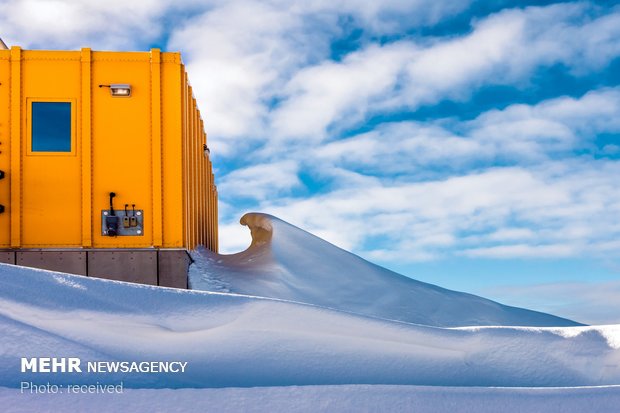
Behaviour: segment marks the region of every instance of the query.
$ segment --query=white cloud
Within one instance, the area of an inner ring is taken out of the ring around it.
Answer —
[[[335,121],[350,118],[359,121],[368,110],[369,101],[372,97],[391,93],[404,62],[410,58],[414,52],[399,44],[381,47],[371,46],[360,52],[350,53],[341,63],[327,62],[300,70],[284,88],[287,99],[273,114],[272,127],[276,137],[282,138],[301,137],[315,141],[322,141],[326,136],[326,128]]]
[[[277,201],[266,199],[259,209],[282,218],[314,233],[322,235],[335,244],[379,259],[389,257],[395,260],[406,261],[460,255],[491,258],[525,258],[599,256],[610,252],[619,253],[618,244],[613,242],[620,236],[620,224],[614,224],[620,213],[620,192],[615,188],[615,178],[620,172],[620,163],[612,161],[583,162],[573,161],[566,163],[552,163],[534,167],[493,168],[482,172],[433,181],[402,183],[390,185],[382,184],[336,190],[306,199],[290,198]]]
[[[429,173],[427,168],[440,165],[450,169],[470,163],[472,159],[487,159],[495,155],[495,147],[463,136],[458,136],[441,126],[428,123],[410,122],[396,122],[382,125],[369,132],[346,139],[323,145],[315,151],[318,158],[354,169],[359,169],[369,173],[388,175],[396,173],[417,174]]]
[[[252,198],[258,200],[263,200],[272,197],[284,195],[288,194],[292,189],[300,185],[300,181],[297,175],[299,166],[295,161],[288,161],[274,162],[267,164],[260,164],[238,169],[223,177],[218,185],[218,192],[225,193],[228,199],[233,197],[242,198]]]
[[[261,140],[299,129],[306,136],[313,135],[313,125],[321,125],[337,114],[328,109],[339,105],[328,101],[338,98],[339,94],[329,93],[329,88],[313,89],[314,94],[328,93],[320,107],[313,106],[314,99],[310,98],[296,103],[296,107],[280,115],[270,113],[274,101],[297,94],[299,85],[294,81],[287,86],[289,80],[297,77],[304,67],[315,67],[322,72],[338,71],[336,67],[320,69],[331,53],[331,40],[349,35],[341,24],[350,20],[354,26],[363,28],[368,33],[382,34],[397,33],[410,27],[428,25],[447,15],[458,13],[468,6],[468,1],[461,2],[418,0],[413,2],[400,0],[370,3],[358,0],[291,3],[284,1],[262,1],[238,0],[225,2],[214,2],[200,16],[187,21],[173,31],[169,44],[169,48],[181,50],[185,53],[191,80],[209,122],[209,129],[215,151],[230,156],[250,140]],[[364,74],[373,73],[367,69],[362,68],[356,79],[344,79],[359,88],[367,80]],[[331,82],[330,72],[317,75]],[[381,67],[373,64],[374,70]]]
[[[588,9],[585,4],[565,4],[507,10],[475,22],[471,33],[460,37],[422,42],[403,40],[379,46],[371,44],[362,50],[351,53],[340,62],[330,61],[300,69],[284,87],[285,99],[273,114],[273,127],[276,136],[320,140],[329,136],[328,132],[333,125],[348,126],[364,120],[368,115],[407,108],[411,110],[425,104],[433,104],[444,99],[465,100],[482,85],[507,84],[522,87],[534,70],[540,68],[562,63],[576,72],[599,68],[620,54],[617,40],[620,36],[620,12],[588,21],[585,17]],[[514,126],[525,130],[554,125],[524,124]],[[564,130],[551,130],[552,138],[568,131]],[[588,55],[597,55],[597,60],[583,60]]]
[[[526,240],[532,240],[535,236],[535,232],[528,228],[514,228],[506,227],[493,232],[488,235],[488,239],[494,241],[499,241]]]
[[[227,138],[244,136],[244,140],[264,138],[264,125],[268,110],[269,102],[278,92],[277,86],[281,79],[316,53],[324,52],[327,47],[327,33],[304,37],[303,20],[288,9],[269,2],[235,1],[223,3],[186,22],[173,33],[168,46],[183,51],[188,62],[188,71],[197,96],[208,117],[211,136],[215,137],[218,150],[231,151]]]
[[[620,88],[592,91],[579,98],[561,97],[544,101],[532,106],[520,104],[512,105],[502,110],[493,110],[482,114],[474,120],[460,123],[454,121],[416,122],[410,121],[386,123],[369,132],[323,145],[314,152],[318,158],[336,165],[375,174],[405,174],[418,178],[428,175],[433,168],[441,167],[443,172],[470,170],[474,164],[491,165],[499,159],[517,164],[530,164],[534,161],[541,161],[564,154],[572,157],[572,151],[588,149],[592,152],[614,154],[613,148],[595,148],[593,141],[597,133],[620,133]]]
[[[617,115],[620,111],[620,88],[591,91],[579,98],[562,97],[545,101],[533,106],[517,104],[500,111],[496,110],[485,113],[466,125],[472,137],[481,142],[493,143],[498,150],[531,158],[536,158],[550,152],[582,149],[590,145],[593,137],[600,133],[615,133],[620,131],[620,120]]]
[[[328,0],[316,0],[296,3],[291,8],[309,15],[326,14],[350,16],[358,24],[373,34],[399,34],[410,28],[430,26],[437,23],[442,19],[459,13],[467,9],[472,2],[471,0],[464,0],[456,2],[451,0],[387,0],[372,2],[365,0],[342,0],[338,1]],[[280,1],[280,6],[292,6],[286,1]]]
[[[461,253],[465,256],[477,258],[481,257],[488,258],[517,258],[521,257],[532,258],[556,258],[560,257],[564,258],[574,256],[580,252],[576,246],[568,244],[553,244],[549,245],[531,244],[513,244],[511,245],[503,245],[470,249],[465,250]]]
[[[523,42],[523,32],[527,17],[521,12],[514,12],[490,17],[476,24],[473,32],[466,36],[436,43],[422,50],[406,67],[407,80],[406,85],[408,93],[402,95],[402,100],[410,105],[415,106],[427,102],[433,102],[442,97],[458,98],[463,92],[461,87],[484,82],[495,83],[500,79],[489,77],[496,68],[506,65],[515,48]]]
[[[3,31],[2,35],[7,43],[28,47],[34,46],[45,49],[91,47],[101,49],[124,50],[138,48],[161,35],[164,29],[157,24],[169,4],[155,0],[136,0],[132,1],[112,0],[104,1],[64,0],[21,0],[21,1],[2,1],[2,14],[0,18],[0,25]]]

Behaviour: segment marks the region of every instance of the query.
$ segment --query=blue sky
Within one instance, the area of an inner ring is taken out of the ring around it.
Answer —
[[[29,48],[144,50],[154,47],[182,53],[205,120],[220,193],[222,252],[238,252],[249,244],[249,233],[236,222],[245,211],[269,212],[379,264],[424,281],[592,323],[620,323],[620,189],[620,7],[611,2],[485,1],[418,0],[401,1],[321,0],[303,2],[234,0],[228,1],[168,0],[104,1],[1,1],[0,34],[7,43]]]

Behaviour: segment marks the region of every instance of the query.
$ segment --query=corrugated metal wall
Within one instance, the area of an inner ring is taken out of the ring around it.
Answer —
[[[207,136],[204,130],[204,124],[200,111],[197,107],[196,100],[184,69],[183,70],[183,136],[183,160],[184,204],[186,223],[184,227],[188,229],[185,235],[185,244],[191,249],[198,245],[203,245],[214,251],[218,251],[217,212],[217,190],[214,180],[211,162],[208,149]]]

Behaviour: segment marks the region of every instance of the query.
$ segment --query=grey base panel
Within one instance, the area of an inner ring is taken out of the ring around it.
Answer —
[[[101,278],[144,284],[187,289],[188,285],[188,270],[192,261],[187,251],[178,249],[79,249],[56,250],[47,249],[27,250],[0,250],[0,263],[5,263]]]
[[[158,250],[159,276],[158,285],[168,287],[187,289],[188,287],[188,278],[189,266],[192,261],[186,250]]]
[[[0,263],[11,264],[15,264],[15,253],[11,251],[0,251]]]
[[[15,256],[15,264],[22,266],[44,269],[53,271],[57,271],[80,275],[87,275],[87,261],[86,252],[82,251],[16,251]]]
[[[157,251],[111,251],[100,250],[96,251],[89,251],[88,256],[88,275],[94,277],[130,282],[152,285],[158,285]]]

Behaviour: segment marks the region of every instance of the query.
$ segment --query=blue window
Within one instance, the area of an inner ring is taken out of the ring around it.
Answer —
[[[72,135],[71,126],[71,102],[32,102],[32,152],[71,152]]]

